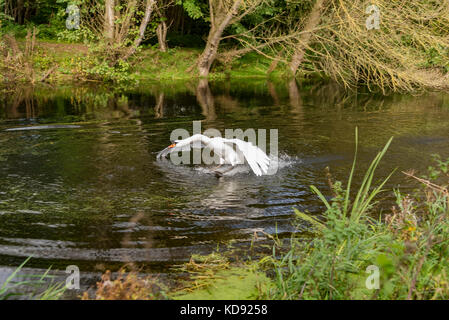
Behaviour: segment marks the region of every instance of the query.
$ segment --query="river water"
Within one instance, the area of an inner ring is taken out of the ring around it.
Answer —
[[[136,262],[155,272],[169,272],[171,265],[187,260],[192,253],[208,253],[232,240],[235,245],[245,248],[272,235],[288,237],[292,231],[309,238],[307,225],[293,228],[294,214],[293,207],[317,216],[323,212],[323,205],[310,189],[311,184],[330,196],[325,170],[328,166],[334,178],[346,181],[354,154],[354,132],[357,125],[359,133],[359,163],[355,185],[359,183],[370,161],[392,135],[395,139],[378,169],[376,179],[384,177],[397,167],[396,172],[386,186],[382,210],[387,213],[393,202],[393,188],[399,187],[403,192],[410,192],[417,185],[405,178],[401,171],[411,169],[423,174],[432,163],[430,153],[449,157],[449,94],[427,93],[416,96],[396,95],[384,96],[366,92],[346,92],[334,84],[304,85],[300,88],[294,83],[272,83],[265,80],[240,80],[240,81],[204,83],[142,84],[131,89],[68,86],[16,89],[3,93],[0,99],[0,267],[15,267],[32,255],[28,267],[62,270],[68,265],[75,264],[84,272],[101,272],[108,268],[117,268],[127,262]],[[244,168],[234,175],[218,178],[196,166],[174,166],[166,161],[156,161],[157,153],[170,144],[170,133],[178,127],[192,132],[193,120],[201,120],[202,129],[278,129],[279,169],[275,175],[257,177]],[[25,130],[28,126],[48,126]]]

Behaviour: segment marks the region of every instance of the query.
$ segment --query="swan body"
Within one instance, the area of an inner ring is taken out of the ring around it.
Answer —
[[[218,137],[213,137],[213,138],[200,134],[196,134],[188,138],[181,140],[177,140],[172,144],[157,154],[157,159],[164,157],[173,152],[186,151],[196,147],[202,148],[206,147],[214,151],[215,155],[219,156],[219,164],[222,165],[226,164],[233,166],[247,162],[255,175],[260,176],[267,173],[270,160],[266,153],[256,146],[249,142],[238,139],[229,139]]]

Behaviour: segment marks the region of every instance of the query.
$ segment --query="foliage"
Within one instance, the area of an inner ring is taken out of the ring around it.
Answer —
[[[417,1],[411,5],[406,1],[377,1],[376,5],[380,10],[380,29],[367,30],[365,23],[369,15],[365,11],[370,2],[365,0],[349,1],[327,0],[318,26],[312,32],[309,43],[301,43],[305,22],[314,4],[313,0],[298,1],[266,0],[247,12],[243,13],[250,4],[245,0],[239,11],[243,15],[232,19],[221,35],[220,49],[217,55],[218,62],[211,65],[212,70],[219,73],[234,68],[239,76],[247,74],[246,68],[240,69],[238,58],[251,51],[267,60],[274,60],[273,70],[279,61],[287,64],[292,57],[293,48],[304,45],[305,55],[301,65],[301,76],[319,76],[333,79],[350,88],[362,85],[386,93],[390,91],[414,91],[424,88],[443,89],[449,86],[449,36],[448,1]],[[88,63],[81,68],[84,73],[75,78],[99,81],[129,81],[129,72],[133,69],[123,65],[115,67],[120,59],[128,61],[131,56],[140,58],[142,53],[135,54],[133,48],[140,45],[139,29],[144,13],[145,1],[116,1],[114,20],[114,34],[110,48],[105,48],[105,2],[90,0],[46,0],[24,1],[0,0],[0,33],[19,39],[25,38],[29,29],[37,28],[37,39],[74,43],[83,43],[106,50],[95,50],[99,57],[88,56],[98,64],[97,68]],[[154,44],[156,28],[163,20],[169,28],[167,38],[170,47],[181,46],[192,48],[203,48],[211,30],[210,5],[220,12],[215,18],[220,18],[225,11],[221,6],[233,3],[211,0],[177,0],[158,2],[159,7],[152,13],[142,44]],[[64,24],[67,17],[66,8],[70,3],[79,6],[81,17],[79,29],[68,30]],[[270,73],[273,69],[261,68],[260,75]],[[184,62],[178,61],[180,68],[184,74]],[[0,78],[12,78],[3,72]],[[69,69],[79,70],[79,65]],[[156,47],[151,47],[149,51],[155,51]],[[175,74],[171,78],[180,78]],[[195,65],[194,59],[190,64]]]
[[[261,295],[270,285],[270,281],[263,271],[261,271],[256,263],[236,264],[231,265],[229,259],[224,255],[217,252],[214,252],[206,256],[198,255],[192,255],[190,261],[181,266],[180,271],[189,273],[189,279],[181,290],[176,290],[170,294],[170,297],[176,300],[217,300],[221,299],[236,300],[258,299]]]
[[[318,30],[312,33],[312,40],[310,45],[305,45],[306,54],[305,71],[321,72],[350,88],[363,84],[374,90],[379,89],[384,93],[390,90],[397,91],[413,91],[419,88],[448,88],[447,68],[449,61],[449,7],[447,1],[418,1],[411,3],[405,0],[397,1],[376,1],[380,18],[378,29],[368,29],[366,25],[370,16],[364,11],[371,3],[364,0],[352,1],[334,1],[329,1]]]
[[[101,282],[97,282],[97,289],[93,298],[95,300],[153,300],[165,297],[163,293],[158,286],[156,280],[150,277],[140,277],[136,271],[126,272],[125,268],[121,268],[115,280],[112,275],[112,274],[109,270],[101,276]],[[90,300],[89,293],[85,291],[82,298],[84,300]]]
[[[28,277],[34,278],[37,280],[27,280],[17,281],[15,280],[21,276],[19,274],[25,265],[32,257],[28,257],[20,266],[16,268],[13,272],[0,287],[0,300],[6,300],[15,297],[25,296],[30,299],[47,300],[58,300],[66,290],[65,283],[50,283],[48,286],[47,280],[51,279],[53,278],[49,275],[50,267],[43,275],[29,275]],[[25,287],[37,289],[41,289],[46,286],[48,287],[41,292],[29,295],[21,293],[16,289],[23,291]]]
[[[205,18],[205,20],[207,16],[204,12],[208,10],[208,5],[206,1],[194,0],[176,0],[176,4],[181,6],[185,9],[187,14],[193,19]]]
[[[75,79],[86,81],[92,80],[99,81],[119,83],[131,83],[135,81],[135,75],[130,73],[131,65],[128,61],[118,59],[116,63],[111,63],[111,61],[116,60],[114,51],[108,51],[108,46],[104,44],[101,44],[91,47],[88,54],[84,57],[78,57],[77,59],[73,59],[72,67],[73,66],[71,71]]]
[[[395,191],[397,205],[384,221],[372,219],[373,205],[368,186],[363,182],[354,200],[350,202],[349,192],[354,165],[346,191],[342,190],[340,182],[331,183],[334,195],[330,203],[318,192],[327,209],[324,215],[325,221],[320,221],[299,212],[299,218],[308,221],[319,236],[309,244],[305,244],[292,237],[289,251],[280,258],[265,258],[265,262],[270,261],[275,268],[274,286],[267,293],[267,298],[278,299],[447,299],[449,295],[449,280],[447,272],[449,265],[449,244],[448,193],[446,187],[436,186],[432,181],[414,177],[423,183],[425,198],[422,200],[420,193],[413,195],[402,195],[399,191]],[[367,288],[369,266],[375,266],[380,270],[379,288]],[[376,157],[364,178],[364,182],[370,181],[373,171],[385,152],[388,145]],[[443,171],[448,169],[449,160],[439,162],[439,170]],[[381,189],[375,187],[371,194]],[[359,201],[366,198],[366,202]]]
[[[33,61],[35,55],[36,39],[37,30],[33,28],[33,31],[28,30],[25,42],[23,47],[19,45],[15,38],[9,35],[4,35],[0,40],[0,54],[3,58],[0,62],[0,70],[5,79],[10,82],[17,82],[15,81],[34,83],[35,81],[35,73]]]
[[[98,41],[98,37],[89,29],[83,26],[82,25],[79,29],[71,30],[65,29],[61,31],[60,31],[56,34],[57,40],[58,40],[71,43],[83,43],[88,44],[93,42]]]
[[[373,260],[385,247],[389,237],[382,232],[378,233],[371,231],[377,227],[375,223],[368,215],[373,205],[373,199],[381,190],[388,177],[371,191],[371,185],[376,167],[391,143],[391,139],[375,158],[366,173],[359,190],[354,200],[350,199],[352,181],[356,164],[357,146],[352,168],[349,176],[347,188],[343,190],[340,182],[330,182],[334,196],[330,204],[322,193],[312,186],[312,190],[316,193],[326,206],[325,222],[321,222],[296,210],[299,218],[305,218],[320,235],[317,239],[308,244],[304,244],[292,238],[290,251],[279,260],[274,260],[276,271],[274,298],[298,299],[336,299],[351,298],[350,293],[352,289],[360,286],[361,279],[359,275],[365,266],[373,264]],[[358,141],[356,129],[356,147]]]

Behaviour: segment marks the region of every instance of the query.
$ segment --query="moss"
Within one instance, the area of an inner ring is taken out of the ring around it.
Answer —
[[[264,273],[256,269],[249,266],[231,267],[230,269],[218,271],[210,277],[200,278],[196,280],[193,287],[188,290],[184,290],[181,294],[175,294],[172,298],[176,300],[251,300],[260,298],[262,290],[266,290],[269,285],[270,281]]]
[[[183,285],[183,289],[173,291],[169,294],[169,298],[177,300],[251,300],[258,299],[264,296],[270,286],[271,282],[264,272],[259,268],[259,264],[254,262],[241,263],[236,261],[231,263],[226,255],[232,254],[227,250],[227,254],[218,252],[214,252],[208,255],[201,255],[193,254],[189,262],[184,264],[180,267],[180,271],[187,272],[190,277]]]

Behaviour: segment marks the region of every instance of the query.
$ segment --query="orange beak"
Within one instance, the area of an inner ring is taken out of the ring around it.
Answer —
[[[176,146],[176,144],[172,144],[167,148],[172,148]]]

